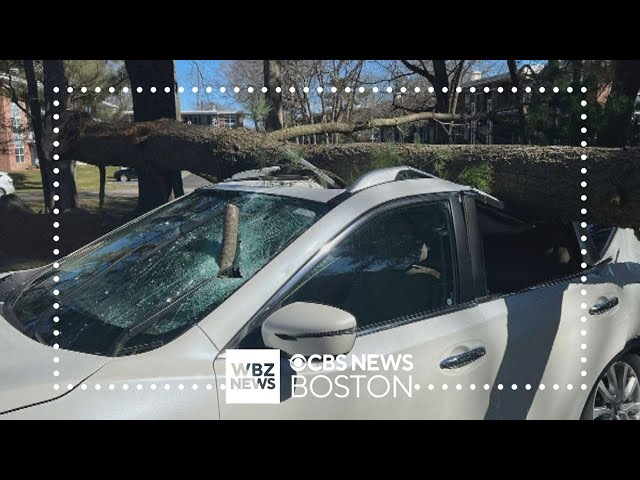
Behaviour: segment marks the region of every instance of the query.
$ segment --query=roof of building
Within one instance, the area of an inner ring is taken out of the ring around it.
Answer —
[[[463,87],[468,87],[482,85],[499,82],[510,81],[510,74],[508,73],[499,74],[483,77],[479,79],[471,81],[466,82],[461,85]],[[525,69],[529,69],[532,71],[527,74],[533,73],[536,74],[540,72],[545,66],[541,64],[534,64],[532,65],[526,65],[521,68],[521,70]]]
[[[236,114],[244,114],[240,111],[226,110],[181,110],[181,115],[213,115]],[[122,113],[127,114],[134,114],[133,110],[127,110]]]
[[[239,114],[244,113],[240,111],[226,110],[181,110],[181,115],[198,115],[219,114],[217,115],[224,114]]]

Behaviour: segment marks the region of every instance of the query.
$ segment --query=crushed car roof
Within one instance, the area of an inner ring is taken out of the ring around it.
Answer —
[[[277,170],[269,168],[244,172],[234,175],[231,179],[207,188],[259,192],[285,196],[325,203],[329,202],[340,196],[346,197],[356,195],[361,191],[370,190],[383,185],[398,184],[405,182],[418,182],[420,194],[451,193],[465,191],[472,192],[486,202],[501,206],[501,202],[497,199],[486,193],[471,187],[462,185],[430,175],[411,167],[402,166],[380,169],[365,173],[353,182],[349,188],[325,188],[312,179],[263,178]],[[402,177],[408,173],[410,177]]]

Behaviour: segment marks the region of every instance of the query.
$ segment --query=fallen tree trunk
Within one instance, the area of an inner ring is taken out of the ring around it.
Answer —
[[[130,124],[93,123],[73,112],[68,112],[64,132],[63,154],[96,165],[117,165],[138,167],[148,162],[162,170],[186,170],[196,173],[204,173],[222,180],[240,171],[288,162],[291,150],[318,166],[349,180],[374,167],[392,164],[408,164],[451,180],[480,187],[513,207],[539,216],[554,217],[625,227],[640,227],[640,150],[593,148],[498,145],[349,144],[313,146],[292,145],[268,135],[246,130],[215,129],[184,124],[168,120]],[[582,208],[588,209],[586,216],[579,213]],[[586,152],[588,160],[581,160],[581,155]],[[581,201],[581,195],[587,195],[587,202]],[[580,185],[583,180],[589,185],[585,188]],[[582,168],[588,169],[586,174],[581,173]]]
[[[425,145],[393,144],[393,152],[400,162],[463,184],[471,184],[491,193],[512,207],[535,215],[585,221],[598,224],[625,227],[640,227],[640,149],[620,149],[543,146],[495,145]],[[318,167],[334,172],[348,181],[361,172],[371,168],[370,161],[385,147],[378,144],[349,144],[338,146],[310,146],[305,149],[305,158]],[[583,161],[580,156],[586,152],[588,158]],[[580,214],[583,208],[587,209],[587,215]],[[587,200],[582,202],[581,195],[587,195]]]

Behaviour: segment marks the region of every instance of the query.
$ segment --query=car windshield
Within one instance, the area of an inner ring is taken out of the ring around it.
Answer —
[[[28,336],[48,345],[56,343],[62,348],[86,353],[111,356],[127,355],[153,349],[169,342],[210,313],[277,254],[312,225],[324,214],[326,207],[320,203],[280,196],[258,193],[204,189],[178,200],[118,230],[59,262],[59,269],[50,269],[38,276],[9,303],[9,320]],[[220,275],[219,263],[222,247],[224,213],[227,203],[238,207],[239,217],[234,275]]]

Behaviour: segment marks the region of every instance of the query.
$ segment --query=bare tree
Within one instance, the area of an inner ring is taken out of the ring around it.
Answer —
[[[358,104],[365,95],[356,93],[358,86],[362,85],[363,60],[344,60],[338,61],[316,60],[278,60],[279,81],[267,80],[271,73],[265,77],[265,65],[270,68],[274,61],[240,60],[226,63],[223,68],[223,76],[227,82],[240,87],[240,91],[233,94],[236,101],[244,106],[256,123],[256,129],[261,130],[262,125],[266,124],[268,111],[277,118],[281,127],[285,128],[303,125],[341,121],[349,123]],[[265,96],[249,93],[246,87],[260,88],[263,83],[269,88]],[[308,143],[315,143],[319,141],[317,135],[298,137],[297,142]],[[336,142],[340,135],[324,134],[322,140],[328,142]],[[281,93],[274,91],[277,86],[281,87]],[[280,104],[283,109],[280,117]],[[268,128],[273,132],[273,127]]]

